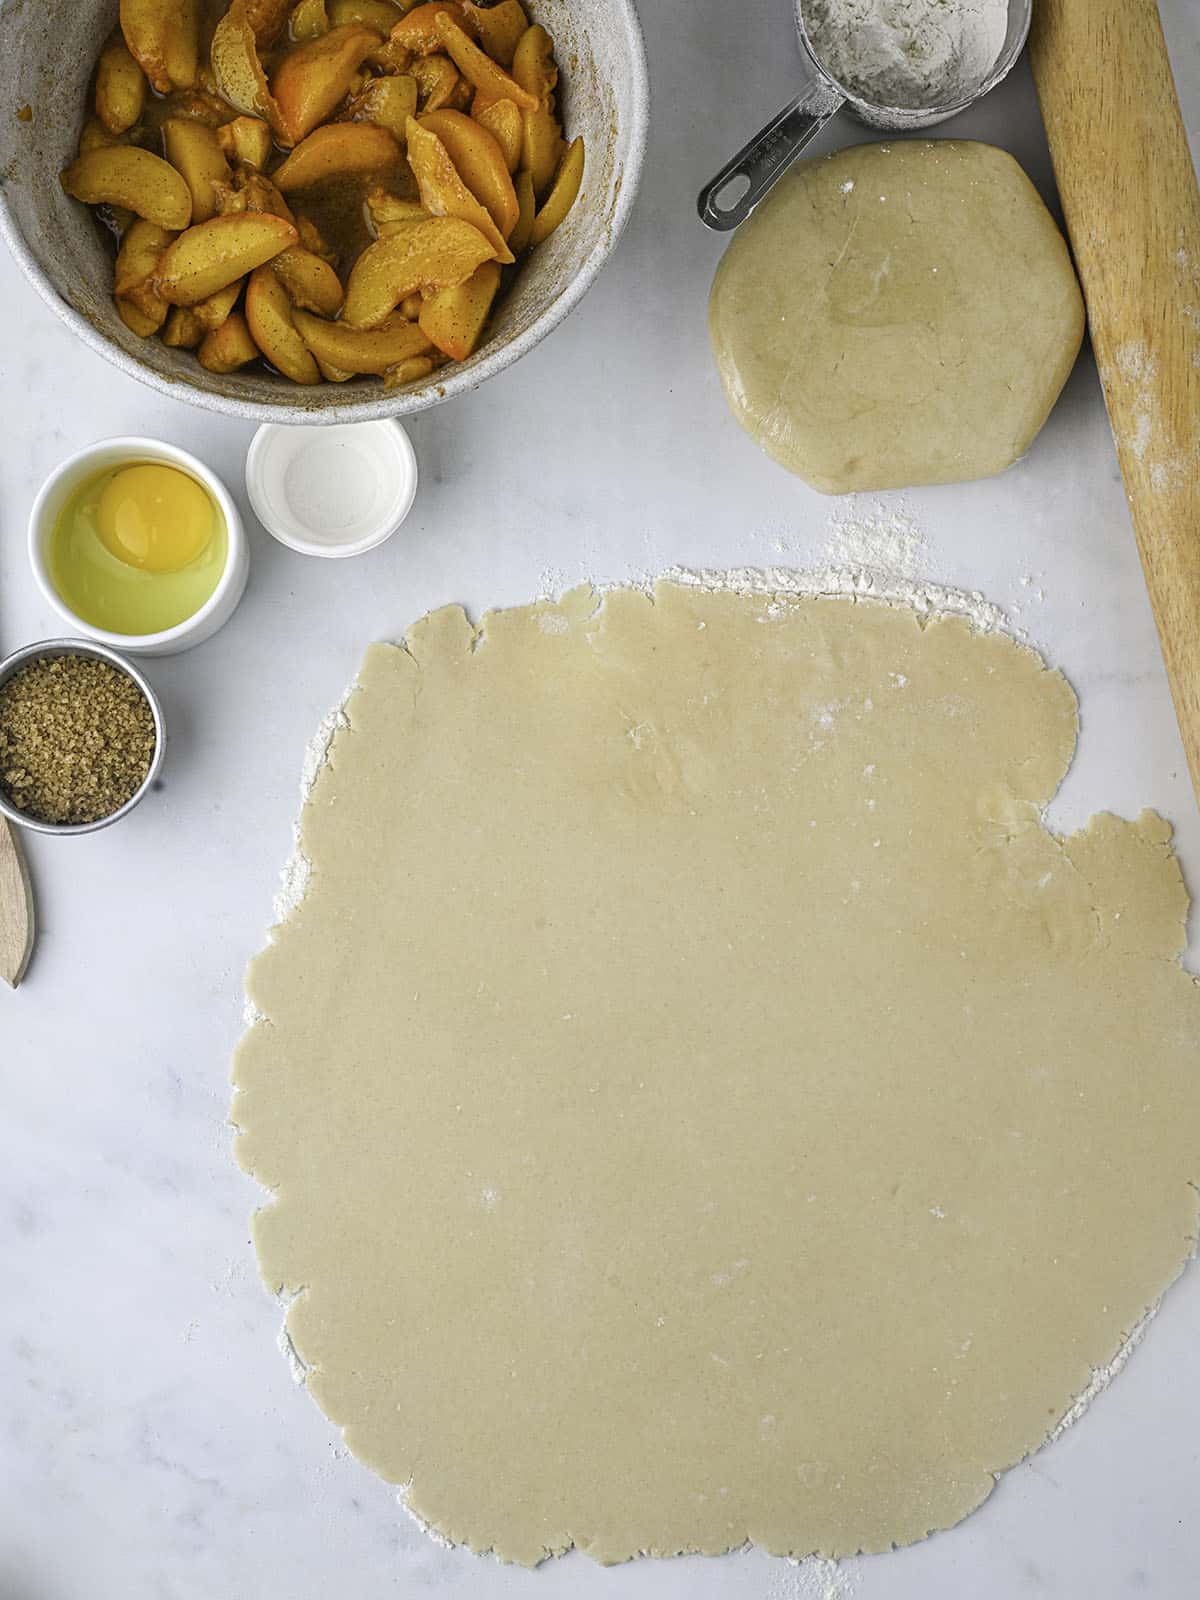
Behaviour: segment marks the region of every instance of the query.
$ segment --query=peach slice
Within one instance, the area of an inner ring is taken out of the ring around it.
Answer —
[[[182,174],[191,194],[192,206],[191,221],[195,223],[206,221],[216,213],[217,203],[214,184],[228,182],[231,176],[230,169],[215,132],[204,124],[190,119],[173,117],[165,120],[162,127],[166,159]]]
[[[318,367],[322,376],[327,382],[342,383],[349,381],[356,375],[352,372],[337,367],[316,357]]]
[[[466,79],[489,99],[510,99],[523,109],[535,110],[537,99],[477,46],[451,16],[441,12],[434,20],[434,25],[444,48]]]
[[[104,203],[124,207],[161,227],[176,230],[186,228],[191,220],[192,199],[185,180],[166,160],[138,147],[121,144],[93,149],[77,158],[60,177],[62,188],[74,198],[91,205]]]
[[[229,120],[230,107],[219,95],[200,89],[173,91],[164,99],[161,114],[196,120],[205,124],[214,130]]]
[[[409,72],[414,54],[405,47],[393,40],[389,36],[374,47],[365,58],[365,64],[386,75]]]
[[[130,52],[120,32],[115,31],[102,51],[97,64],[94,101],[96,115],[107,130],[114,134],[124,133],[138,122],[144,109],[148,87],[146,78],[140,66]]]
[[[484,7],[464,0],[462,10],[486,53],[502,66],[507,68],[511,65],[518,42],[529,26],[528,18],[519,0],[500,0],[500,3]]]
[[[263,265],[251,273],[246,290],[246,321],[255,343],[269,362],[286,377],[299,384],[316,384],[322,381],[316,362],[293,324],[291,304],[286,291],[270,266]]]
[[[514,260],[501,232],[487,209],[473,194],[463,181],[445,146],[437,135],[410,117],[407,124],[407,151],[409,163],[417,183],[421,201],[433,217],[456,218],[478,230],[489,243],[496,259],[506,264]]]
[[[510,100],[491,101],[480,104],[478,95],[472,111],[473,118],[494,137],[502,150],[509,173],[514,173],[520,164],[523,145],[523,112]]]
[[[260,353],[242,313],[233,311],[219,328],[209,332],[201,343],[197,354],[200,364],[211,372],[222,375],[229,374],[257,359]]]
[[[114,294],[119,298],[131,298],[134,290],[156,276],[162,254],[173,241],[177,234],[143,219],[136,219],[127,230],[117,255],[114,267]]]
[[[534,190],[532,173],[524,168],[516,175],[515,186],[519,207],[518,221],[509,236],[509,246],[516,256],[520,256],[528,246],[537,204]]]
[[[328,244],[316,223],[309,217],[300,214],[295,220],[301,246],[336,268],[338,261],[338,253]]]
[[[221,95],[239,112],[264,119],[273,129],[278,125],[278,111],[259,57],[254,31],[247,14],[246,0],[234,0],[216,26],[210,49],[211,67]]]
[[[156,333],[165,320],[167,309],[165,304],[162,308],[162,315],[157,318],[146,314],[130,301],[115,296],[117,311],[125,325],[136,335],[141,338],[147,338]]]
[[[492,255],[492,245],[477,229],[457,218],[436,218],[404,225],[399,231],[368,246],[354,264],[347,285],[343,321],[351,327],[370,328],[380,325],[401,301],[416,290],[429,291],[461,283]]]
[[[171,348],[195,349],[202,341],[206,331],[193,310],[185,307],[173,307],[168,313],[162,333],[163,344]]]
[[[296,144],[323,122],[346,96],[353,80],[367,54],[380,43],[380,35],[373,29],[356,23],[332,29],[321,37],[298,46],[287,54],[276,71],[272,87],[278,111],[281,131],[289,143]]]
[[[533,103],[545,103],[557,86],[558,72],[553,53],[553,41],[547,31],[539,25],[534,25],[522,35],[515,50],[512,64],[512,76],[530,96]]]
[[[254,33],[256,44],[259,48],[266,48],[273,44],[282,32],[287,21],[292,0],[246,0],[245,15]]]
[[[418,94],[416,78],[406,74],[372,78],[350,103],[346,114],[351,121],[373,123],[385,129],[403,145],[407,118],[416,114]]]
[[[563,155],[564,142],[560,125],[551,106],[541,105],[535,110],[523,112],[523,132],[521,165],[532,173],[535,192],[540,196],[546,191],[553,180]]]
[[[309,349],[317,359],[345,372],[382,374],[406,359],[424,354],[430,349],[429,341],[418,325],[397,316],[388,317],[380,326],[370,331],[348,327],[344,321],[328,322],[298,309],[293,315],[294,324]]]
[[[158,292],[155,283],[163,253],[173,240],[175,234],[143,219],[137,219],[126,229],[114,266],[114,296],[135,306],[145,315],[161,324],[167,315],[167,303]]]
[[[260,173],[253,173],[246,178],[242,188],[245,203],[244,209],[254,212],[264,212],[279,217],[296,227],[296,220],[288,203],[274,181]]]
[[[80,134],[78,145],[78,155],[84,155],[96,149],[116,147],[128,143],[124,136],[111,133],[96,115],[87,119]]]
[[[419,98],[422,109],[435,110],[454,103],[463,82],[457,69],[449,58],[442,53],[416,58],[412,63],[411,74],[418,86]]]
[[[201,25],[199,0],[169,0],[171,16],[166,33],[166,70],[174,89],[190,88],[198,79]]]
[[[199,18],[196,0],[120,0],[120,25],[128,48],[155,89],[164,94],[175,88],[190,88],[196,83],[199,48]]]
[[[382,186],[371,188],[366,197],[366,203],[372,222],[376,225],[388,222],[403,222],[426,220],[430,215],[418,200],[394,194]]]
[[[585,156],[583,138],[576,138],[567,149],[547,198],[533,220],[529,241],[531,248],[539,245],[561,224],[575,202],[581,186]]]
[[[167,248],[160,263],[158,290],[170,304],[194,305],[214,295],[296,242],[296,229],[286,221],[268,213],[246,212],[217,217],[187,229]]]
[[[123,303],[134,307],[145,316],[153,320],[160,327],[167,317],[171,308],[155,288],[152,280],[146,280],[126,293],[114,297]]]
[[[382,238],[409,224],[430,219],[430,214],[419,201],[398,197],[378,187],[368,194],[366,203],[371,222],[377,237]]]
[[[390,36],[393,41],[417,55],[428,55],[443,50],[443,45],[436,26],[438,15],[445,15],[457,22],[465,21],[464,9],[453,0],[430,0],[408,11],[405,17],[392,28]]]
[[[280,192],[286,194],[332,180],[351,176],[385,171],[399,164],[402,152],[392,132],[372,122],[347,122],[324,124],[301,140],[274,174],[274,181]]]
[[[521,165],[532,171],[536,195],[542,195],[553,180],[563,153],[562,129],[555,113],[554,91],[558,80],[558,72],[553,55],[553,42],[545,29],[535,25],[524,34],[518,44],[512,65],[513,75],[535,101],[534,107],[524,109]]]
[[[418,321],[421,329],[436,347],[455,360],[465,360],[473,353],[485,325],[500,284],[500,270],[495,262],[486,262],[468,279],[458,285],[440,290],[425,299]]]
[[[405,359],[383,373],[385,390],[391,390],[428,377],[436,367],[432,357],[419,355]]]
[[[219,146],[227,158],[249,167],[260,170],[265,167],[270,159],[273,146],[272,132],[268,124],[257,116],[241,115],[217,128],[216,133]]]
[[[295,226],[297,221],[288,204],[271,179],[258,172],[240,170],[227,182],[218,182],[213,185],[218,214],[227,215],[248,212],[266,212],[281,218]]]
[[[444,146],[461,180],[479,203],[485,207],[503,238],[507,238],[518,217],[518,203],[504,152],[496,138],[479,122],[460,112],[444,109],[423,115],[418,121],[421,127],[435,134]]]
[[[198,302],[192,309],[203,328],[207,331],[214,331],[222,325],[232,312],[243,287],[243,279],[239,278],[203,301]]]
[[[330,23],[328,18],[325,0],[300,0],[292,11],[289,25],[292,38],[296,43],[305,43],[320,37],[329,31]]]
[[[341,282],[333,268],[319,256],[297,245],[284,250],[272,260],[271,267],[284,286],[293,304],[301,308],[326,316],[335,316],[343,304],[344,294]]]
[[[222,215],[246,211],[272,214],[298,227],[297,220],[289,205],[272,180],[260,172],[240,171],[234,174],[231,182],[213,185],[218,195],[218,210]]]
[[[404,17],[404,8],[387,0],[328,0],[327,9],[330,26],[341,26],[357,23],[372,27],[386,39],[394,28]]]
[[[243,212],[247,209],[244,192],[237,185],[238,173],[234,175],[232,181],[214,185],[214,196],[219,216]]]

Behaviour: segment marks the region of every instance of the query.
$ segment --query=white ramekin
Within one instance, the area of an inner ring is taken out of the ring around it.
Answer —
[[[264,424],[257,430],[248,451],[245,472],[247,494],[257,518],[274,538],[303,555],[342,559],[372,550],[389,538],[407,517],[415,497],[418,479],[416,456],[406,431],[395,418],[329,427]]]
[[[238,508],[218,476],[191,454],[169,443],[140,436],[123,436],[97,441],[65,459],[46,480],[34,501],[29,520],[29,556],[35,580],[50,605],[80,634],[128,654],[165,655],[187,650],[212,636],[233,615],[245,589],[249,568],[248,544]],[[164,462],[189,474],[207,490],[223,516],[227,532],[226,564],[214,592],[200,609],[174,627],[150,634],[123,634],[95,627],[72,610],[56,589],[49,565],[49,541],[58,517],[68,499],[81,482],[106,468],[139,461]]]

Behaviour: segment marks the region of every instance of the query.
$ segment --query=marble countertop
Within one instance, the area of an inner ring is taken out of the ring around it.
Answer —
[[[148,663],[173,735],[161,792],[119,828],[77,840],[29,839],[42,934],[26,984],[0,996],[0,1261],[0,1600],[308,1600],[331,1595],[683,1600],[1009,1600],[1015,1595],[1188,1597],[1200,1592],[1200,1270],[1185,1272],[1118,1380],[1068,1434],[1007,1475],[984,1507],[955,1531],[886,1557],[800,1568],[755,1552],[603,1569],[576,1555],[531,1573],[436,1547],[359,1464],[292,1378],[276,1343],[280,1313],[258,1282],[247,1230],[259,1192],[233,1165],[227,1119],[229,1057],[242,1025],[242,967],[263,938],[291,833],[304,745],[350,679],[368,640],[393,637],[433,605],[505,605],[588,576],[611,580],[675,566],[823,565],[833,517],[871,515],[875,501],[826,501],[762,458],[728,418],[708,354],[703,305],[721,245],[694,217],[698,186],[792,90],[796,60],[788,0],[752,7],[645,4],[654,98],[652,137],[639,207],[616,257],[578,311],[537,351],[475,395],[412,420],[423,486],[404,532],[368,557],[335,564],[292,555],[249,520],[253,567],[246,599],[224,632],[191,653]],[[1189,786],[1094,368],[1086,354],[1029,458],[993,482],[883,497],[924,536],[923,572],[993,600],[1076,685],[1083,709],[1080,750],[1050,818],[1067,829],[1102,807],[1130,816],[1151,805],[1171,818],[1192,888],[1200,882],[1200,817]],[[0,640],[7,647],[60,631],[26,569],[23,525],[39,482],[67,452],[106,434],[145,433],[183,444],[214,466],[238,495],[250,428],[155,396],[84,349],[2,257],[4,425],[0,435]],[[1048,191],[1050,168],[1025,67],[982,107],[936,131],[1004,144]],[[1161,0],[1190,130],[1200,132],[1200,14],[1193,0]],[[864,136],[847,122],[823,146]]]

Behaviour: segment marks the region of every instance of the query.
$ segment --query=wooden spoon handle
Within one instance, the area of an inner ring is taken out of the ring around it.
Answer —
[[[1200,196],[1155,0],[1036,0],[1030,45],[1033,69],[1063,208],[1087,304],[1090,330],[1144,571],[1194,787],[1200,798]]]
[[[15,833],[5,818],[0,818],[0,977],[14,989],[24,975],[33,948],[35,924],[31,885],[23,852]]]

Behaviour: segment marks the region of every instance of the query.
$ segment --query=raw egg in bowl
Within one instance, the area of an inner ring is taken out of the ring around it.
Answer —
[[[30,560],[40,588],[57,611],[84,635],[135,654],[165,654],[186,649],[211,636],[231,615],[241,597],[248,573],[248,549],[238,510],[220,479],[199,461],[173,445],[135,436],[99,441],[66,460],[45,483],[30,514]]]

